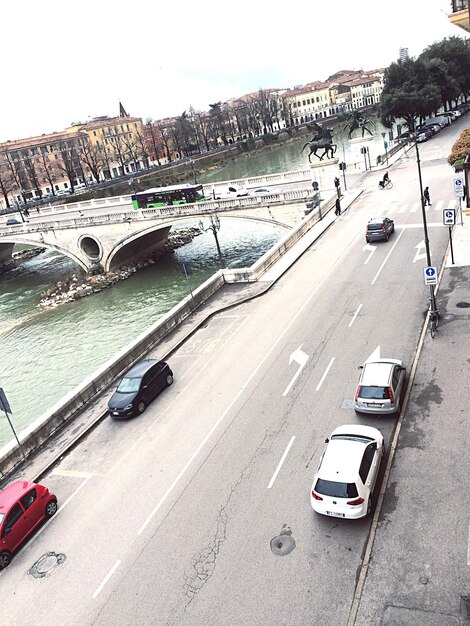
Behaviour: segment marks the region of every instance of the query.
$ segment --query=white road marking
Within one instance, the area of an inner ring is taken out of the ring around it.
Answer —
[[[365,264],[367,264],[371,258],[376,249],[376,246],[373,246],[369,243],[368,243],[362,248],[363,252],[368,251],[370,252],[369,256],[367,258],[364,263]]]
[[[371,283],[371,285],[374,285],[382,270],[400,239],[404,232],[404,230],[401,230],[400,234],[399,234],[386,257],[385,258],[378,271]]]
[[[351,248],[356,245],[359,233],[343,251],[330,268],[331,272],[324,277],[312,290],[302,305],[297,311],[285,328],[283,332],[279,334],[277,339],[272,345],[247,379],[228,406],[204,438],[196,450],[179,473],[139,530],[137,535],[140,536],[147,526],[169,496],[179,481],[210,437],[222,421],[228,412],[268,358],[289,331],[291,327],[316,295],[317,291],[330,279],[331,273],[349,252]]]
[[[439,211],[443,209],[443,204],[445,203],[441,200],[439,200],[434,207],[434,208],[435,211]]]
[[[421,204],[419,201],[418,203],[414,203],[411,209],[410,208],[410,212],[415,212],[420,208]]]
[[[110,570],[96,590],[92,597],[94,599],[99,595],[106,584],[111,577],[120,565],[121,561],[118,559]]]
[[[289,391],[297,378],[300,375],[301,371],[307,362],[309,357],[301,350],[303,343],[299,348],[292,353],[289,358],[289,365],[294,361],[298,363],[299,367],[282,395],[286,396]]]
[[[94,476],[104,477],[107,475],[97,473],[81,471],[60,469],[55,469],[50,473],[53,475],[69,477],[82,478],[90,478]]]
[[[348,326],[350,328],[354,322],[360,311],[362,307],[362,302],[358,307],[351,320]]]
[[[365,362],[374,362],[381,358],[380,353],[380,346],[379,344],[376,348],[367,358]]]
[[[268,489],[270,489],[274,483],[275,480],[283,464],[292,445],[294,441],[295,437],[296,436],[292,436],[290,441],[286,448],[276,469],[274,473],[268,486]]]
[[[422,240],[414,247],[418,250],[417,251],[413,260],[413,264],[414,263],[419,260],[425,259],[426,257],[425,244],[424,240]]]
[[[399,214],[406,212],[408,208],[408,206],[409,205],[405,204],[403,205],[402,205],[400,209],[399,208],[398,213],[401,213]]]
[[[335,357],[332,357],[321,379],[316,388],[316,391],[318,391],[323,383],[333,363],[335,359]]]

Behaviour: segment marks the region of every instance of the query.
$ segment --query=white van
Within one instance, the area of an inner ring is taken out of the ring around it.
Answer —
[[[217,189],[213,188],[212,193],[212,197],[215,199],[223,199],[237,197],[242,197],[250,195],[247,189],[233,184],[228,185]]]

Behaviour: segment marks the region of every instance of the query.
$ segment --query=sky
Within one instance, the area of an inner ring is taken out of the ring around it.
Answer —
[[[201,111],[209,109],[209,104],[267,88],[288,88],[325,78],[341,69],[368,70],[387,66],[398,58],[399,47],[408,47],[410,56],[418,56],[426,46],[452,35],[464,38],[465,32],[449,23],[450,0],[336,0],[332,2],[316,0],[298,0],[294,3],[241,0],[232,3],[208,0],[174,2],[137,0],[130,3],[119,0],[42,0],[5,1],[2,5],[2,35],[0,42],[2,57],[0,142],[59,131],[76,122],[85,122],[96,116],[118,116],[120,100],[128,114],[147,120],[177,116],[191,107]]]

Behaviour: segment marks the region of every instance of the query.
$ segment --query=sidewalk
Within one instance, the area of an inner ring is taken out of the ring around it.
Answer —
[[[468,487],[470,473],[469,380],[470,335],[470,220],[467,216],[467,222],[454,227],[453,237],[455,265],[451,265],[450,254],[437,293],[437,304],[441,315],[438,331],[433,341],[426,328],[411,391],[410,402],[400,417],[397,445],[372,546],[370,560],[360,573],[365,580],[355,620],[353,614],[348,624],[358,626],[462,626],[470,624],[470,491]]]

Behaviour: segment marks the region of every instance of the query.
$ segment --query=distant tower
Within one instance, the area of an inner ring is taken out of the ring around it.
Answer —
[[[408,48],[403,48],[402,46],[399,50],[399,60],[402,62],[409,58],[409,55]]]

